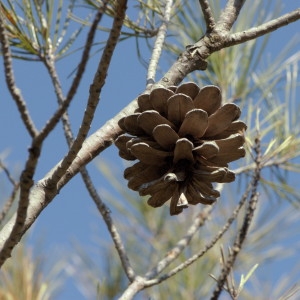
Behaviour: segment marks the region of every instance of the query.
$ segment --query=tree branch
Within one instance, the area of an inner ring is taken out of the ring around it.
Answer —
[[[256,166],[251,183],[251,193],[249,202],[242,226],[235,240],[233,245],[232,250],[229,255],[226,265],[224,265],[220,275],[217,281],[217,285],[210,300],[217,300],[219,297],[222,291],[228,275],[234,264],[237,257],[240,252],[245,239],[252,221],[257,204],[258,200],[258,193],[257,191],[259,183],[260,177],[261,167],[260,163],[261,161],[261,157],[260,140],[258,136],[255,140],[255,145],[254,150],[256,154],[255,160]]]
[[[17,193],[19,188],[19,183],[16,183],[16,185],[14,185],[13,189],[10,196],[6,201],[3,207],[3,208],[0,213],[0,226],[1,226],[3,221],[7,215],[14,202],[14,201],[16,198]]]
[[[110,215],[110,211],[103,201],[99,195],[96,190],[85,167],[81,171],[82,178],[90,195],[97,207],[105,222],[114,243],[122,264],[124,270],[129,280],[133,282],[136,276],[125,250],[121,237]]]
[[[134,296],[140,291],[144,288],[145,279],[141,277],[136,277],[135,279],[128,287],[124,292],[119,299],[120,300],[129,300],[133,299]]]
[[[164,14],[161,26],[160,26],[158,31],[153,49],[152,54],[148,68],[147,79],[147,89],[148,89],[154,84],[155,80],[155,76],[158,64],[158,62],[162,52],[162,50],[166,36],[168,24],[170,20],[172,5],[173,7],[173,0],[167,0],[166,3]]]
[[[0,161],[0,167],[4,172],[6,176],[10,182],[13,186],[13,189],[10,196],[5,203],[3,208],[0,213],[0,227],[2,223],[7,214],[13,203],[16,198],[16,195],[19,188],[19,183],[15,181],[13,177],[11,175],[7,167],[3,164],[1,160]]]
[[[127,7],[127,0],[123,0],[118,2],[117,10],[114,19],[111,31],[96,72],[94,77],[93,82],[90,87],[90,92],[88,102],[79,131],[76,138],[73,143],[68,153],[64,158],[59,166],[54,171],[51,178],[48,180],[48,184],[55,185],[65,173],[69,167],[80,150],[90,128],[91,123],[93,119],[95,111],[99,102],[100,94],[106,78],[108,69],[116,46],[120,36],[121,30],[125,16],[125,12]]]
[[[32,138],[38,135],[38,131],[35,126],[33,121],[30,116],[29,112],[27,108],[26,103],[22,96],[21,91],[17,87],[14,76],[12,64],[12,54],[10,49],[9,42],[6,32],[2,12],[0,12],[0,41],[2,48],[2,53],[4,61],[5,77],[7,86],[9,91],[17,106],[20,113],[21,118],[28,132]]]
[[[88,59],[91,47],[92,46],[97,26],[101,19],[106,6],[108,2],[108,0],[99,8],[90,29],[80,63],[79,64],[75,78],[65,100],[64,98],[61,86],[54,65],[54,60],[53,56],[49,56],[50,58],[44,61],[48,70],[54,86],[59,104],[61,105],[58,112],[62,110],[62,106],[68,107],[64,103],[69,103],[73,97],[75,95],[85,69]],[[91,197],[95,203],[107,226],[115,245],[126,274],[130,281],[133,281],[135,275],[125,251],[123,243],[110,215],[109,209],[106,206],[101,199],[94,186],[86,168],[84,166],[80,171],[82,178]],[[73,141],[73,136],[71,131],[71,127],[69,122],[68,115],[65,113],[63,117],[63,123],[65,135],[70,148]]]
[[[225,47],[227,47],[243,43],[250,40],[254,39],[271,32],[277,30],[277,29],[287,25],[300,19],[300,8],[293,11],[275,19],[265,23],[257,27],[246,30],[245,31],[233,34],[230,35],[225,43]]]
[[[217,33],[223,35],[223,36],[228,34],[237,18],[238,18],[240,11],[242,8],[246,0],[228,0],[224,10],[221,14],[217,23],[214,29]]]
[[[21,238],[24,232],[24,226],[28,217],[28,210],[30,199],[30,191],[33,185],[33,178],[40,154],[41,153],[42,141],[38,139],[38,136],[32,140],[31,146],[28,150],[29,154],[27,159],[23,170],[20,177],[20,191],[19,202],[16,214],[16,216],[12,218],[14,222],[10,226],[7,238],[3,242],[3,246],[0,251],[0,267],[8,256],[9,257],[13,248],[18,242]]]
[[[64,97],[60,82],[55,67],[55,58],[53,53],[49,51],[41,59],[44,63],[48,71],[53,84],[59,105],[60,105],[58,109],[44,127],[41,131],[41,135],[46,137],[48,134],[55,126],[62,116],[62,122],[63,120],[65,134],[70,147],[73,140],[71,129],[68,122],[63,115],[66,111],[74,97],[80,84],[83,75],[89,58],[89,54],[92,47],[97,28],[97,26],[101,20],[106,7],[109,0],[106,0],[98,10],[93,21],[88,34],[84,49],[82,53],[81,60],[78,66],[77,71],[68,93],[66,98]],[[67,120],[69,118],[66,116]]]
[[[212,206],[208,206],[210,207],[207,207],[201,212],[197,215],[189,229],[188,229],[186,234],[182,239],[177,242],[176,246],[171,249],[162,260],[158,262],[156,266],[151,270],[145,274],[145,278],[148,279],[152,279],[158,275],[160,273],[171,263],[176,259],[185,248],[187,246],[188,246],[193,237],[200,227],[204,225],[205,222],[210,215],[211,209],[212,211]]]
[[[168,273],[161,276],[152,280],[148,280],[145,284],[146,287],[156,285],[166,280],[175,275],[182,270],[186,268],[190,265],[196,261],[206,253],[210,249],[211,249],[224,234],[235,220],[240,210],[243,206],[247,199],[251,189],[252,185],[250,183],[238,204],[234,210],[232,214],[228,219],[226,223],[223,227],[209,243],[207,243],[203,249],[170,271]],[[208,207],[209,210],[212,207]]]
[[[207,29],[207,33],[209,33],[214,29],[215,25],[215,20],[208,0],[199,0],[199,3],[201,7],[203,14]]]

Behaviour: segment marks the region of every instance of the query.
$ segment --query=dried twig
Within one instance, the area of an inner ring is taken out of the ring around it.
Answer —
[[[159,59],[161,55],[164,42],[166,37],[168,24],[170,20],[172,5],[173,7],[173,0],[167,0],[165,4],[165,9],[163,18],[161,26],[159,28],[154,45],[150,61],[148,68],[147,79],[147,89],[148,89],[154,84],[155,80],[155,76],[158,64]]]
[[[36,128],[27,108],[26,103],[20,91],[17,87],[14,76],[12,64],[12,54],[10,49],[9,42],[6,32],[2,12],[0,14],[0,41],[2,48],[2,53],[4,61],[5,77],[7,86],[9,91],[17,106],[20,113],[21,118],[29,134],[33,138],[38,135],[38,131]]]
[[[254,150],[256,154],[255,160],[256,166],[251,183],[251,193],[249,202],[242,226],[239,232],[236,237],[231,251],[225,265],[222,269],[221,273],[217,281],[217,285],[210,300],[214,300],[218,299],[222,291],[228,275],[230,272],[241,249],[244,242],[254,215],[254,212],[256,208],[258,199],[258,194],[257,190],[260,178],[261,167],[260,162],[261,158],[260,141],[259,136],[255,140],[255,145]]]

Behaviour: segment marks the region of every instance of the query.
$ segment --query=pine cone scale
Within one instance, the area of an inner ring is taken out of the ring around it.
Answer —
[[[219,88],[215,86],[206,86],[201,89],[198,94],[194,100],[194,104],[196,108],[201,109],[207,112],[208,116],[214,113],[221,105],[222,98],[221,96],[221,92]]]
[[[178,136],[183,137],[189,135],[194,137],[195,138],[199,138],[203,136],[208,126],[208,117],[207,113],[203,110],[199,109],[192,109],[186,113],[185,117],[179,129]]]
[[[179,138],[179,136],[169,125],[165,124],[160,124],[162,125],[159,125],[154,128],[152,133],[153,137],[158,144],[164,149],[166,150],[170,150],[174,149],[174,146]]]

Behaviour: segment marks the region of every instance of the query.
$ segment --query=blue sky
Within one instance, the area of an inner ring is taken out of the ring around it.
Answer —
[[[95,235],[99,233],[104,237],[108,236],[103,222],[99,216],[81,180],[81,176],[76,176],[60,193],[54,200],[42,213],[29,232],[30,240],[33,245],[42,238],[45,251],[48,253],[50,260],[59,255],[67,256],[72,250],[74,241],[85,246],[88,251],[97,246],[94,241]],[[118,112],[128,103],[144,90],[146,81],[146,70],[138,61],[136,57],[136,47],[133,40],[128,40],[119,44],[115,52],[106,82],[90,133],[92,133]],[[22,92],[38,128],[41,127],[57,106],[54,93],[44,68],[38,64],[18,61],[14,64],[17,83]],[[0,85],[2,90],[0,116],[1,137],[0,154],[7,153],[5,160],[10,168],[17,174],[22,168],[27,155],[27,149],[30,144],[30,140],[19,119],[17,110],[6,91],[3,74],[1,70],[0,78]],[[37,180],[43,177],[61,158],[68,151],[60,123],[44,145],[42,154],[35,178]],[[96,53],[91,61],[75,100],[70,109],[70,116],[75,134],[81,120],[96,62],[100,54]],[[273,58],[299,29],[299,22],[277,30],[272,35],[267,51]],[[68,77],[74,66],[75,54],[58,63],[58,68],[65,93],[72,79]],[[89,166],[89,170],[97,188],[112,190],[109,183],[99,172],[94,161]],[[73,283],[69,280],[58,299],[72,299],[76,300],[84,299]],[[122,162],[117,155],[117,149],[113,146],[101,153],[102,159],[113,162],[113,165],[123,167]],[[297,7],[296,1],[284,1],[286,6],[284,11],[289,11]],[[148,60],[151,54],[145,44],[142,49],[144,58]],[[167,70],[167,65],[163,60],[159,65],[163,70]],[[5,194],[9,194],[9,186],[4,184],[3,189]],[[78,40],[79,44],[84,40]],[[2,64],[0,70],[4,69]]]

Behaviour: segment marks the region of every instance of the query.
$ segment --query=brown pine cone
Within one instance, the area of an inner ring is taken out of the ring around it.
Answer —
[[[118,125],[127,133],[118,137],[115,143],[119,150],[119,155],[126,160],[140,160],[124,171],[124,176],[128,181],[128,187],[139,192],[140,196],[151,195],[147,203],[153,207],[159,207],[171,199],[170,214],[175,215],[180,213],[190,204],[213,204],[221,194],[213,188],[212,182],[226,183],[235,180],[235,174],[227,168],[229,162],[233,161],[245,156],[244,141],[244,132],[247,126],[241,121],[237,120],[241,112],[238,106],[232,103],[228,103],[221,106],[222,99],[220,89],[215,86],[206,86],[200,89],[195,83],[189,82],[176,87],[153,89],[150,94],[143,94],[139,96],[138,101],[139,108],[137,112],[121,119]]]

